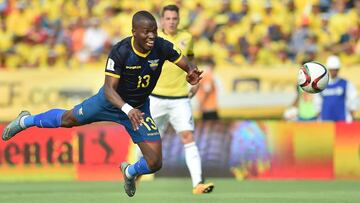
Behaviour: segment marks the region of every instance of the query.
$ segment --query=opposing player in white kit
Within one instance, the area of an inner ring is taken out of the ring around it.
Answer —
[[[186,163],[191,175],[193,187],[193,194],[201,194],[211,192],[214,187],[214,183],[204,183],[202,177],[201,158],[193,136],[194,126],[194,119],[193,121],[190,99],[196,92],[196,87],[192,87],[189,92],[189,87],[186,81],[186,74],[176,69],[171,63],[165,62],[163,68],[162,73],[155,88],[150,97],[150,110],[161,134],[170,123],[175,130],[181,137],[182,142],[184,145]],[[161,15],[161,21],[162,29],[158,35],[172,42],[190,59],[194,57],[193,48],[193,43],[191,34],[183,30],[178,30],[179,18],[179,8],[175,5],[168,5],[163,8]]]

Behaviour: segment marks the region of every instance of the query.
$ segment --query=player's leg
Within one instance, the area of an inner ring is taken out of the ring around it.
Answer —
[[[2,135],[2,139],[4,140],[8,140],[14,136],[18,133],[30,127],[35,126],[36,126],[40,128],[55,128],[60,127],[62,122],[61,121],[63,116],[65,112],[71,112],[61,109],[51,109],[49,111],[35,115],[31,115],[29,111],[23,111],[18,115],[16,119],[9,123],[7,127],[4,130]]]
[[[137,131],[133,130],[130,120],[127,118],[118,122],[125,126],[132,139],[134,143],[137,143],[143,155],[137,162],[131,165],[125,162],[121,163],[121,169],[124,175],[125,185],[124,184],[125,191],[130,197],[134,195],[136,190],[135,181],[136,177],[141,175],[154,173],[160,169],[162,165],[162,148],[160,135],[158,131],[157,127],[154,121],[150,115],[149,102],[146,102],[144,106],[140,109],[144,114],[144,121]]]
[[[177,133],[181,136],[181,140],[184,145],[185,159],[188,168],[191,176],[193,188],[193,193],[196,194],[208,193],[211,192],[214,186],[212,183],[205,184],[202,176],[201,157],[193,135],[194,125],[194,121],[192,115],[190,100],[188,99],[177,99],[172,102],[171,111],[169,112],[170,120],[171,125],[172,125]]]
[[[191,131],[186,131],[188,130],[179,132],[182,141],[184,145],[185,156],[185,160],[191,176],[193,187],[193,194],[198,194],[209,193],[213,191],[214,185],[213,183],[205,183],[202,174],[201,157],[197,146],[194,139],[193,132]]]
[[[20,124],[24,123],[23,124],[25,128],[28,128],[34,126],[41,128],[49,128],[68,127],[72,127],[78,125],[79,125],[76,120],[76,119],[72,114],[73,110],[53,109],[49,110],[49,111],[35,115],[32,115],[26,116]]]
[[[155,173],[157,171],[162,167],[162,155],[161,140],[151,142],[146,142],[146,141],[138,143],[138,145],[141,150],[143,155],[136,163],[132,164],[128,164],[126,161],[121,164],[121,169],[124,176],[125,183],[124,188],[127,195],[131,197],[135,195],[136,189],[135,181],[137,177],[142,175]]]
[[[167,102],[165,99],[161,99],[156,97],[150,96],[150,108],[151,116],[155,122],[157,127],[161,137],[161,135],[162,135],[169,123],[169,118],[167,108]],[[135,153],[136,160],[139,160],[143,155],[141,151],[140,147],[137,147]],[[142,176],[140,175],[138,175],[136,181],[138,182],[140,181]]]
[[[138,143],[139,148],[140,148],[143,155],[137,162],[132,165],[128,166],[125,171],[128,178],[133,179],[137,177],[138,175],[151,174],[161,169],[162,163],[161,140],[157,140],[159,141],[155,141],[151,142],[145,141]]]
[[[194,138],[192,131],[194,130],[194,122],[192,116],[191,108],[189,99],[177,99],[172,102],[171,109],[170,114],[169,112],[170,118],[170,123],[174,128],[176,132],[180,135],[182,143],[184,144],[185,160],[190,173],[192,179],[193,187],[199,184],[202,180],[201,158],[196,144]]]
[[[182,141],[184,145],[185,156],[185,160],[191,176],[193,187],[193,194],[198,194],[209,193],[213,191],[214,185],[213,183],[205,183],[205,182],[202,175],[201,158],[197,145],[196,145],[192,131],[182,131],[180,132],[179,132]]]
[[[150,108],[151,116],[155,122],[159,132],[161,136],[164,127],[162,127],[166,125],[169,123],[169,119],[167,114],[166,105],[166,104],[163,100],[156,97],[150,96]],[[136,154],[136,156],[135,154],[137,160],[141,157],[143,156],[141,151],[139,147],[137,147]]]
[[[167,109],[166,105],[166,100],[157,98],[157,97],[150,96],[150,110],[152,119],[155,121],[156,125],[161,136],[165,130],[165,129],[169,123],[169,118]],[[136,160],[139,160],[143,155],[140,148],[138,147],[137,146],[136,153]]]
[[[3,130],[2,139],[7,141],[18,133],[28,128],[35,126],[41,128],[47,128],[70,127],[77,126],[96,121],[97,117],[92,117],[92,115],[100,115],[98,113],[101,109],[101,105],[99,105],[100,97],[99,93],[91,97],[80,104],[76,106],[72,110],[56,109],[52,109],[42,113],[34,115],[32,115],[27,111],[23,111],[18,115],[16,119],[9,123],[7,127]],[[86,110],[86,116],[83,115]]]
[[[169,123],[169,111],[172,110],[168,108],[169,103],[171,103],[171,100],[163,99],[157,97],[151,96],[150,97],[150,109],[151,115],[157,126],[158,130],[160,133],[161,136],[166,129]]]

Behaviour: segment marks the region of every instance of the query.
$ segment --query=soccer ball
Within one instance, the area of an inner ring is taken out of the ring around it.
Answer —
[[[318,93],[325,89],[327,87],[329,79],[329,74],[327,68],[323,65],[317,62],[311,61],[313,62],[308,62],[304,64],[303,65],[300,69],[298,75],[298,84],[301,88],[303,90],[306,92],[311,93]]]

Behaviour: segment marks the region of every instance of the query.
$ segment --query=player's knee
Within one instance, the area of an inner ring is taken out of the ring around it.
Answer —
[[[77,122],[73,115],[71,111],[66,111],[62,116],[61,123],[61,127],[71,128],[72,127],[77,126]]]
[[[151,171],[155,172],[161,169],[162,165],[162,161],[160,157],[159,159],[149,160],[148,162],[148,166]]]
[[[184,131],[180,133],[181,135],[181,139],[183,144],[188,144],[194,142],[193,133],[190,131]]]

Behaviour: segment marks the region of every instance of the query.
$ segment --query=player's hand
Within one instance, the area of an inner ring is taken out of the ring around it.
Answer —
[[[143,121],[144,113],[139,110],[135,108],[131,110],[130,110],[128,114],[128,116],[132,124],[132,126],[135,132],[136,131],[137,131],[144,120]]]
[[[188,72],[187,77],[186,75],[186,79],[191,85],[195,85],[198,84],[201,79],[202,79],[201,74],[204,72],[202,71],[201,71],[196,68],[197,69],[194,69]]]

